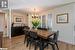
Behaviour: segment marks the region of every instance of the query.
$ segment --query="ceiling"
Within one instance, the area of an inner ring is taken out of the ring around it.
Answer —
[[[22,9],[22,11],[30,12],[34,12],[34,7],[36,9],[35,12],[39,12],[48,10],[50,8],[60,5],[69,3],[74,2],[75,2],[75,0],[9,0],[9,8],[16,9]]]

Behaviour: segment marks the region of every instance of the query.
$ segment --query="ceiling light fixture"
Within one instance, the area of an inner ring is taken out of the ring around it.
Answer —
[[[32,13],[34,13],[32,17],[33,18],[38,18],[38,16],[36,14],[36,9],[34,7],[34,12]]]

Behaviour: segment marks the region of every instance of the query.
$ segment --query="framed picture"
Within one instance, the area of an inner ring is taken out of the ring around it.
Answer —
[[[56,17],[56,22],[59,23],[68,23],[68,13],[63,13],[65,14],[58,14]]]
[[[22,19],[20,18],[15,18],[16,22],[22,22]]]
[[[14,23],[22,23],[23,19],[23,17],[21,16],[14,16]]]

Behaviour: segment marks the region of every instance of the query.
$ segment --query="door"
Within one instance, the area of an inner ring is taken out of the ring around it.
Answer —
[[[6,26],[5,23],[6,25],[5,18],[5,13],[1,13],[0,11],[0,32],[3,32],[3,36],[7,35],[6,34]]]

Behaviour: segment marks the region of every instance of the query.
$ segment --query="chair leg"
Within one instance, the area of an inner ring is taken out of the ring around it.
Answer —
[[[49,47],[47,45],[47,50],[48,50]]]
[[[25,45],[26,40],[26,36],[25,35],[24,43]]]
[[[57,50],[59,50],[58,44],[56,42],[55,44],[57,48]]]
[[[38,49],[37,48],[37,44],[35,42],[35,46],[34,50]]]
[[[44,50],[45,49],[41,46],[40,45],[40,50]]]
[[[40,46],[40,50],[44,50],[43,42],[42,44],[41,42],[39,48]]]
[[[31,41],[29,45],[29,50],[31,49]]]
[[[30,42],[29,41],[29,39],[27,39],[27,44],[26,46],[27,48]]]
[[[55,50],[55,45],[53,44],[51,44],[52,48],[52,50]]]

